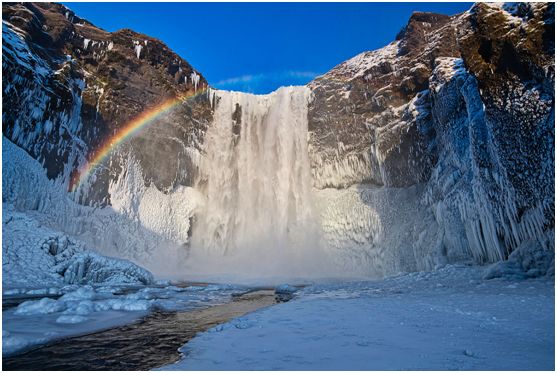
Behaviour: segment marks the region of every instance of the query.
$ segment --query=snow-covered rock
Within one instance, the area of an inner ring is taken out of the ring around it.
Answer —
[[[82,253],[73,256],[63,267],[58,267],[58,270],[62,270],[64,274],[64,282],[71,284],[96,283],[106,283],[117,284],[134,283],[151,284],[154,282],[152,274],[148,271],[125,260],[110,258],[91,253]]]
[[[540,237],[532,238],[524,242],[516,249],[512,252],[507,260],[495,263],[486,269],[483,277],[487,279],[502,277],[506,277],[519,279],[543,276],[554,276],[555,267],[554,234],[552,230]]]
[[[16,211],[12,205],[3,202],[2,246],[3,254],[2,281],[4,288],[21,287],[40,287],[67,284],[82,284],[86,283],[105,284],[150,284],[154,282],[153,275],[148,271],[126,260],[106,257],[95,253],[89,249],[82,243],[62,233],[44,226],[35,219],[27,214]]]

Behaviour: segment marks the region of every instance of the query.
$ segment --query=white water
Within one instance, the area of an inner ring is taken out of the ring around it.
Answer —
[[[237,276],[241,274],[249,277],[318,276],[327,274],[323,251],[319,249],[319,225],[312,201],[310,166],[307,145],[307,113],[311,92],[305,87],[284,87],[268,95],[254,95],[237,92],[217,91],[217,102],[213,124],[207,132],[197,188],[204,197],[197,212],[193,230],[191,266],[188,271]]]

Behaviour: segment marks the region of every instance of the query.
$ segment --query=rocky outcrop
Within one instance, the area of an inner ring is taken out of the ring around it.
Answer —
[[[445,260],[451,262],[471,259],[477,262],[491,262],[504,259],[522,243],[554,233],[554,5],[544,3],[509,5],[478,3],[469,11],[453,17],[416,12],[394,42],[379,50],[363,53],[341,64],[309,84],[315,95],[309,114],[310,146],[314,184],[318,189],[327,188],[365,187],[366,182],[393,188],[425,185],[421,199],[422,210],[430,212],[434,218],[427,228],[420,220],[410,225],[410,236],[404,245],[413,251],[419,268],[428,268]],[[391,235],[402,233],[385,226],[379,209],[372,209],[375,222],[372,237],[343,244],[347,250],[359,250],[378,257],[377,263],[390,263],[376,237]],[[385,270],[389,273],[413,266],[402,265]],[[550,252],[554,249],[545,240],[539,246]],[[419,259],[416,253],[434,258],[430,261]],[[348,206],[344,213],[359,219]],[[391,209],[400,209],[395,199]]]
[[[184,102],[169,114],[160,118],[146,130],[139,133],[112,155],[112,159],[99,168],[86,193],[79,196],[84,203],[110,203],[108,187],[130,159],[140,164],[147,184],[152,183],[162,190],[170,190],[178,185],[191,185],[195,170],[193,164],[212,114],[208,96],[201,93],[207,88],[207,82],[202,75],[160,41],[127,29],[109,33],[80,18],[63,5],[48,3],[3,4],[3,87],[4,93],[3,134],[45,165],[49,177],[67,185],[76,171],[104,141],[120,131],[128,122],[145,110],[172,98],[184,98]]]
[[[345,187],[357,183],[368,182],[389,186],[406,186],[428,179],[431,168],[433,152],[428,147],[428,141],[433,135],[431,131],[430,102],[427,89],[436,58],[442,56],[459,57],[454,23],[457,18],[426,13],[414,13],[407,25],[399,34],[397,40],[382,49],[363,53],[339,65],[309,84],[314,93],[315,98],[310,108],[309,123],[314,182],[317,187]]]

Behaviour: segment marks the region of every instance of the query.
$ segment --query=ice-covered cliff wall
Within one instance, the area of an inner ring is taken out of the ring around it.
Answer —
[[[451,17],[415,12],[408,24],[393,43],[377,51],[363,53],[341,64],[309,84],[316,97],[309,109],[310,157],[317,194],[325,197],[327,206],[323,224],[334,248],[352,251],[355,261],[369,261],[384,274],[405,270],[428,269],[445,262],[464,261],[483,263],[506,259],[510,253],[528,244],[543,257],[553,252],[554,216],[554,5],[546,3],[504,5],[479,3],[468,12]],[[369,193],[376,193],[376,186],[383,186],[384,196],[395,195],[398,188],[418,187],[420,191],[412,202],[393,199],[390,212],[380,208],[381,204],[361,204]],[[404,229],[406,217],[399,217],[401,231],[383,222],[392,221],[391,216],[415,204],[417,212]],[[352,203],[346,203],[348,190],[352,190]]]

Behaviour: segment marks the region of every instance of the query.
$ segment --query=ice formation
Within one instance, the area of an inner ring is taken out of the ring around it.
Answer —
[[[84,244],[102,254],[131,260],[169,278],[182,272],[183,264],[186,254],[183,245],[187,243],[190,218],[197,198],[193,188],[181,188],[170,194],[164,194],[152,186],[146,188],[136,163],[132,160],[126,161],[126,172],[110,186],[114,205],[99,209],[75,203],[56,181],[49,181],[41,165],[24,151],[4,137],[2,145],[2,157],[3,175],[2,182],[3,194],[2,202],[6,211],[15,211],[10,215],[5,216],[5,243],[13,249],[14,260],[6,262],[6,266],[19,266],[14,271],[14,277],[4,277],[13,282],[24,281],[26,271],[33,254],[29,253],[29,260],[16,260],[20,254],[22,257],[29,243],[25,237],[33,231],[36,224],[57,233],[44,233],[45,239],[58,235],[74,237]],[[26,223],[27,229],[15,228],[12,215],[19,211],[26,219],[37,223]],[[90,276],[86,272],[71,277],[75,279]],[[34,267],[31,264],[29,278],[36,277],[32,272]],[[73,268],[77,270],[80,267],[76,264]],[[32,213],[32,218],[25,216]]]
[[[85,283],[104,284],[150,284],[154,282],[153,275],[148,271],[126,260],[106,257],[100,255],[89,249],[86,245],[64,233],[54,230],[42,224],[32,216],[18,211],[10,203],[3,203],[2,220],[3,241],[2,246],[3,253],[2,282],[5,290],[15,287],[34,287],[57,286],[64,284],[81,284]]]
[[[134,53],[135,53],[137,58],[139,59],[141,54],[141,52],[143,48],[143,46],[140,41],[134,40],[133,45],[134,43]]]
[[[200,75],[193,71],[190,76],[191,81],[194,86],[194,90],[197,91],[198,86],[200,79]],[[185,82],[187,83],[187,76]]]

